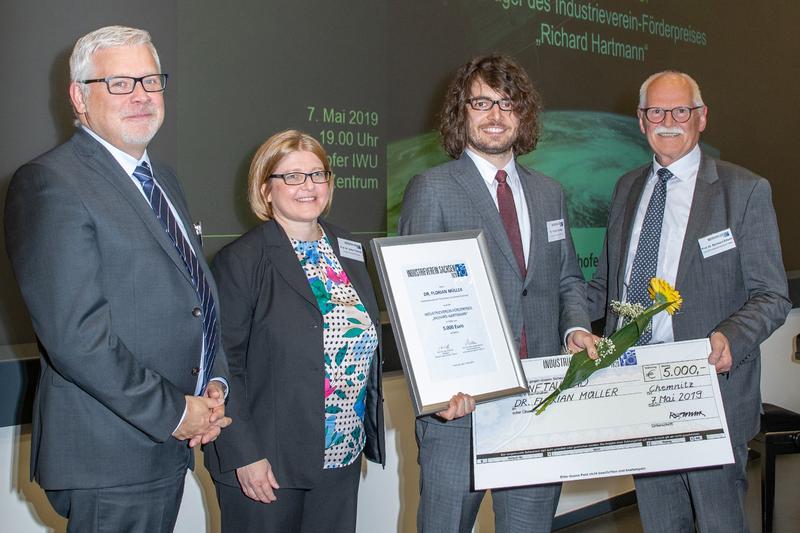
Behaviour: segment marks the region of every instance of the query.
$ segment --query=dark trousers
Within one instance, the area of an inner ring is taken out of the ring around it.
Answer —
[[[704,533],[746,533],[748,528],[744,507],[744,500],[748,485],[746,472],[747,444],[733,444],[735,463],[718,467],[638,476],[634,476],[640,515],[645,533]]]
[[[350,465],[342,468],[322,470],[313,489],[300,489],[282,488],[275,491],[277,500],[268,504],[255,501],[246,496],[240,488],[217,483],[216,488],[221,514],[221,533],[355,533],[356,527],[358,488],[360,480],[361,462],[360,458]]]
[[[419,533],[468,533],[472,531],[480,506],[486,491],[472,489],[471,469],[472,457],[470,428],[448,426],[443,424],[429,423],[422,419],[416,419],[416,433],[419,450],[420,478],[420,501],[417,517],[417,527]],[[549,533],[552,529],[552,524],[560,496],[561,483],[491,490],[492,494],[496,533]]]
[[[174,529],[183,493],[186,470],[185,466],[180,472],[170,477],[146,483],[115,487],[92,489],[46,490],[46,495],[56,512],[68,519],[67,533],[171,533]]]

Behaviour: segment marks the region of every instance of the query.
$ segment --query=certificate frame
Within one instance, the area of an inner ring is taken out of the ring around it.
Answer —
[[[527,382],[510,327],[483,233],[479,230],[380,238],[372,239],[371,245],[391,324],[416,416],[431,414],[447,408],[450,398],[458,392],[471,394],[478,403],[520,394],[527,390]]]

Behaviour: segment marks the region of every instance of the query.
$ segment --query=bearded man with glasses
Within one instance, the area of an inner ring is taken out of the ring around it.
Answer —
[[[520,358],[558,354],[563,342],[573,352],[587,348],[592,355],[595,351],[585,304],[584,284],[572,243],[564,193],[558,182],[516,163],[518,156],[534,150],[540,135],[541,99],[524,70],[511,59],[497,54],[475,58],[460,68],[448,88],[439,123],[445,150],[454,159],[414,177],[406,188],[398,229],[402,235],[481,229],[485,234],[492,264]],[[471,490],[471,416],[476,404],[467,390],[452,396],[448,408],[433,416],[421,416],[416,422],[420,470],[420,505],[417,517],[418,532],[427,533],[470,533],[485,491]],[[496,533],[550,532],[560,493],[561,483],[537,486],[497,489],[492,491]],[[564,229],[556,232],[549,229],[555,224]]]
[[[768,181],[739,166],[704,155],[698,144],[709,115],[696,82],[685,73],[666,71],[652,75],[641,86],[638,114],[640,127],[655,154],[651,162],[620,177],[613,194],[604,249],[588,294],[592,319],[606,318],[606,336],[619,326],[616,317],[608,313],[611,300],[637,301],[639,281],[655,275],[673,284],[683,297],[683,307],[673,315],[662,313],[654,317],[648,343],[661,343],[709,337],[711,351],[708,360],[716,368],[735,460],[733,464],[693,470],[634,476],[640,514],[645,532],[682,533],[748,531],[743,502],[747,487],[747,442],[758,433],[760,408],[760,344],[783,323],[791,307],[781,253],[778,229]]]

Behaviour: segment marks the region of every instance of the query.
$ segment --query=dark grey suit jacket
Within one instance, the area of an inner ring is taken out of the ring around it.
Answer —
[[[517,165],[531,221],[531,243],[526,277],[522,278],[497,208],[482,178],[470,157],[464,153],[460,158],[433,168],[413,178],[406,188],[398,228],[401,235],[481,229],[485,234],[493,266],[515,341],[519,343],[522,329],[525,324],[529,357],[554,355],[559,353],[564,332],[571,327],[590,327],[585,301],[584,281],[578,266],[571,238],[563,190],[557,182],[539,173]],[[565,224],[565,239],[548,242],[547,221],[563,219]],[[469,427],[471,417],[462,417],[446,424]]]
[[[31,462],[31,473],[45,489],[95,488],[140,483],[171,476],[191,460],[187,444],[171,437],[185,409],[185,395],[193,394],[197,379],[192,370],[200,364],[203,319],[192,314],[199,301],[184,263],[141,192],[104,147],[84,131],[78,130],[69,141],[18,169],[10,185],[5,209],[5,233],[8,252],[42,350],[42,370],[34,404]],[[216,287],[202,255],[202,246],[194,233],[180,185],[170,170],[153,161],[154,174],[182,221],[214,292]],[[218,350],[212,376],[227,376],[224,350]]]
[[[235,421],[205,452],[205,463],[215,481],[238,487],[235,469],[264,458],[268,458],[281,488],[312,488],[323,470],[324,437],[324,379],[323,318],[306,276],[283,229],[275,221],[268,221],[250,231],[222,249],[215,258],[212,266],[219,283],[223,322],[223,339],[230,363],[232,392],[228,400],[228,411]],[[366,445],[363,453],[368,460],[381,463],[385,462],[380,350],[374,355],[368,380],[365,419]],[[365,263],[339,255],[338,237],[353,239],[349,233],[320,220],[336,255],[376,327],[380,339],[379,311]]]
[[[682,309],[673,316],[673,333],[676,341],[705,337],[718,330],[729,339],[733,359],[732,371],[718,376],[733,443],[745,443],[758,432],[760,407],[760,344],[783,323],[791,307],[769,182],[745,169],[704,155],[701,160],[677,274],[676,287],[683,297]],[[594,320],[607,315],[606,336],[615,330],[616,322],[608,307],[610,301],[621,299],[633,221],[651,165],[647,165],[622,176],[618,182],[612,197],[605,246],[595,275],[588,288],[591,315]],[[735,248],[704,259],[697,239],[731,228],[735,241]]]

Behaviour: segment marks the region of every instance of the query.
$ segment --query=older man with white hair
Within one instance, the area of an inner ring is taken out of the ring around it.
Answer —
[[[708,337],[712,348],[708,361],[716,367],[735,459],[735,463],[716,467],[634,477],[644,531],[669,533],[700,532],[747,532],[743,501],[747,488],[746,466],[748,441],[758,432],[760,407],[760,343],[782,324],[791,308],[769,182],[744,168],[704,155],[698,145],[701,132],[706,128],[708,113],[696,82],[684,72],[664,71],[649,77],[641,87],[638,113],[640,128],[655,153],[652,162],[621,177],[613,194],[603,255],[587,293],[593,320],[606,316],[606,335],[616,330],[617,320],[608,312],[611,300],[646,303],[646,284],[655,275],[673,284],[683,297],[683,306],[676,315],[660,314],[653,319],[652,330],[643,335],[641,343],[661,343]]]

